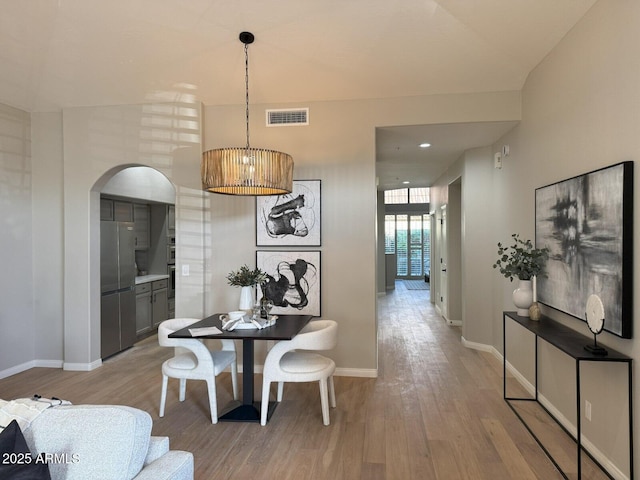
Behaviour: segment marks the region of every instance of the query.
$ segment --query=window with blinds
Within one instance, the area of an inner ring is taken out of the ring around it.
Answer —
[[[384,198],[385,204],[405,204],[430,203],[430,189],[426,187],[423,188],[407,188],[388,190],[384,191]]]

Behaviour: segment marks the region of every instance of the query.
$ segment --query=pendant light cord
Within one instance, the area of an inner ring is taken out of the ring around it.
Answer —
[[[245,52],[245,89],[246,95],[245,100],[246,98],[246,150],[248,151],[250,147],[249,134],[249,73],[248,50],[248,44],[245,44],[244,48]]]

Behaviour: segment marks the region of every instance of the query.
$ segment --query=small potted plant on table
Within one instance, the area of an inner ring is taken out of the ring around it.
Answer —
[[[503,276],[511,281],[518,277],[519,283],[518,287],[513,293],[513,301],[517,308],[517,315],[529,317],[529,308],[533,302],[532,279],[543,272],[545,264],[548,259],[549,250],[547,247],[541,248],[534,248],[531,240],[524,240],[520,239],[519,234],[511,234],[515,244],[509,246],[505,246],[499,242],[498,244],[498,258],[492,268],[498,268]]]
[[[237,271],[231,271],[227,276],[228,284],[232,286],[237,286],[241,287],[239,310],[251,311],[255,302],[254,297],[254,289],[257,284],[260,284],[266,281],[267,277],[266,273],[259,268],[251,269],[246,265],[244,265]]]

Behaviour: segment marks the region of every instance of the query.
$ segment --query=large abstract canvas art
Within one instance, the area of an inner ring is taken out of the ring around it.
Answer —
[[[289,194],[273,196],[260,196],[256,198],[256,246],[320,246],[321,242],[321,180],[293,180],[293,191]]]
[[[256,265],[267,274],[267,281],[260,286],[260,296],[266,296],[274,303],[273,314],[306,314],[319,317],[321,313],[320,284],[321,277],[320,260],[320,251],[257,251]]]
[[[632,338],[632,329],[633,207],[633,162],[624,162],[537,189],[535,193],[536,247],[549,247],[550,253],[544,274],[536,278],[537,301],[585,321],[585,309],[587,298],[592,294],[598,295],[604,304],[605,312],[604,330],[624,338]]]

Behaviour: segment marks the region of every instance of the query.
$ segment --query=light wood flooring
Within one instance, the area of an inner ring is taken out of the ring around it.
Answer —
[[[331,426],[323,427],[317,384],[288,384],[283,398],[268,426],[239,423],[211,424],[204,382],[189,382],[185,403],[178,402],[178,381],[170,381],[165,418],[158,417],[161,382],[160,364],[172,354],[172,350],[159,347],[155,336],[144,340],[131,349],[106,361],[102,367],[90,372],[71,372],[53,369],[35,368],[0,381],[0,399],[31,397],[35,393],[67,399],[76,404],[125,404],[148,411],[154,420],[153,435],[169,435],[172,449],[192,451],[195,458],[195,478],[200,480],[227,479],[423,480],[428,479],[557,479],[562,478],[502,398],[502,364],[493,355],[462,347],[460,329],[446,325],[429,304],[429,290],[407,291],[399,281],[397,288],[379,299],[379,375],[377,379],[336,377],[337,409],[331,409]],[[231,399],[229,374],[225,373],[218,377],[218,405],[223,406]],[[260,392],[261,375],[256,375],[256,395]]]

